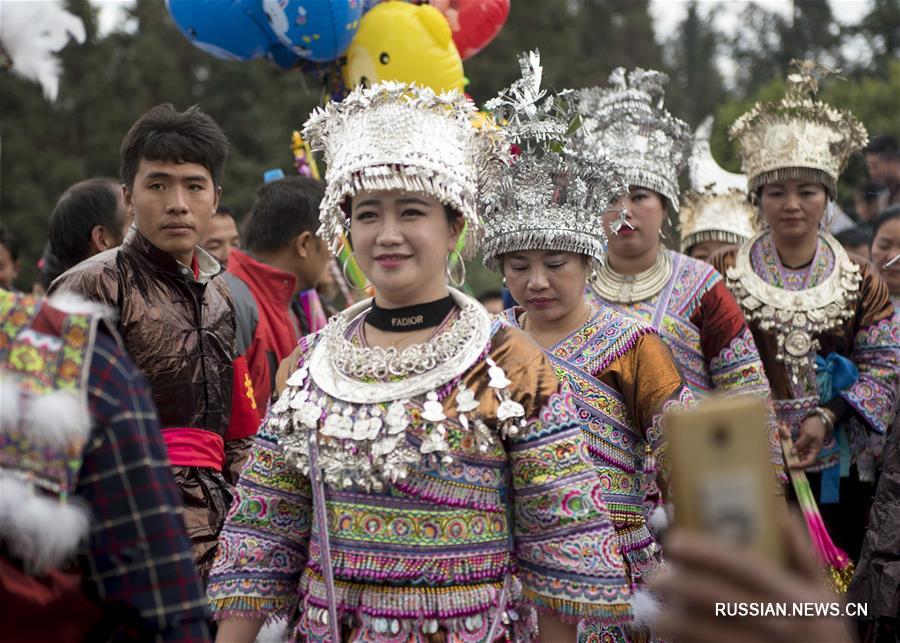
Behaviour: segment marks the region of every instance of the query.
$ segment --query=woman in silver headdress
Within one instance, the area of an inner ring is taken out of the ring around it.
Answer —
[[[602,216],[609,236],[608,255],[592,278],[589,300],[643,320],[656,329],[673,353],[684,380],[698,399],[714,392],[752,395],[769,401],[769,387],[754,340],[741,311],[719,273],[709,265],[664,247],[662,230],[669,213],[676,213],[679,204],[678,175],[688,160],[692,139],[688,126],[662,107],[663,87],[668,78],[660,72],[637,69],[626,74],[620,67],[611,74],[608,87],[582,90],[580,108],[584,121],[584,132],[576,137],[577,146],[587,154],[612,158],[621,168],[630,190],[620,205],[627,211],[625,223],[614,235],[608,226],[619,218],[613,211]],[[785,480],[776,423],[772,414],[769,427],[772,467],[780,479]]]
[[[588,274],[605,258],[606,236],[596,221],[596,209],[605,209],[628,189],[611,162],[564,150],[570,123],[578,118],[567,92],[548,98],[540,88],[540,75],[524,77],[520,83],[485,106],[494,109],[509,139],[521,150],[509,166],[495,193],[489,195],[485,216],[484,262],[488,268],[502,272],[507,287],[520,305],[503,312],[503,320],[529,334],[545,351],[560,379],[571,386],[588,445],[604,483],[605,496],[626,562],[629,581],[639,587],[644,574],[660,565],[660,550],[648,528],[643,505],[645,490],[659,477],[666,489],[667,459],[662,417],[665,410],[690,404],[694,398],[681,378],[664,343],[648,324],[585,299]],[[627,621],[601,628],[586,628],[579,640],[631,640],[637,625],[645,625],[643,609],[634,608],[635,623]]]
[[[690,257],[709,262],[712,256],[730,246],[740,245],[754,235],[753,222],[756,214],[746,198],[746,176],[729,172],[720,167],[711,152],[709,141],[712,132],[713,120],[711,116],[706,118],[696,130],[689,165],[691,190],[683,196],[679,214],[679,230],[681,237],[681,251]]]
[[[345,238],[378,294],[331,319],[323,331],[305,339],[279,372],[278,401],[272,406],[238,485],[208,589],[222,641],[251,641],[265,620],[289,617],[291,640],[433,642],[575,640],[575,621],[619,622],[629,609],[631,594],[597,474],[582,442],[581,428],[567,388],[561,387],[549,362],[525,334],[493,320],[479,303],[446,285],[462,281],[452,268],[451,255],[472,253],[482,233],[476,203],[479,193],[493,188],[508,146],[497,128],[472,126],[474,108],[464,97],[396,83],[380,83],[312,114],[303,135],[325,153],[328,169],[320,233],[334,244]]]
[[[799,458],[796,467],[806,469],[826,524],[836,543],[855,559],[859,554],[864,524],[867,492],[859,481],[874,476],[871,441],[885,432],[892,418],[900,384],[900,335],[886,285],[868,263],[857,264],[826,230],[839,175],[852,153],[866,145],[866,130],[851,114],[814,99],[820,71],[814,63],[802,62],[788,78],[787,95],[781,100],[757,105],[731,125],[730,135],[739,140],[743,169],[748,176],[750,196],[758,205],[764,229],[737,250],[716,258],[751,325],[772,389],[779,423],[792,432]]]

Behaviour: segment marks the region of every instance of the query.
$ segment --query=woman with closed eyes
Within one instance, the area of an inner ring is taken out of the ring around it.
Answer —
[[[560,150],[565,146],[569,122],[575,119],[576,111],[546,110],[545,96],[534,87],[534,94],[503,95],[495,106],[508,137],[521,149],[491,199],[485,217],[484,265],[503,274],[506,285],[519,305],[504,312],[501,317],[513,327],[522,329],[544,350],[559,379],[570,386],[587,445],[601,479],[630,584],[639,590],[647,573],[661,565],[661,550],[648,528],[643,506],[645,491],[659,479],[665,491],[668,474],[663,411],[689,405],[694,397],[684,384],[665,344],[648,324],[586,299],[585,290],[591,269],[605,259],[606,236],[596,221],[596,209],[610,206],[626,189],[616,167],[610,162]],[[632,616],[599,627],[586,623],[579,636],[580,641],[643,641],[649,635],[647,613],[640,607],[653,601],[644,591],[633,601]],[[555,101],[565,104],[565,93]],[[536,141],[534,132],[543,133]],[[621,210],[609,214],[622,216]]]

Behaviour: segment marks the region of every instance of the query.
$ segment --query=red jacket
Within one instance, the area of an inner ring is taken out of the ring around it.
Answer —
[[[235,249],[229,255],[226,277],[237,277],[226,280],[232,292],[239,335],[242,327],[252,332],[245,353],[256,401],[257,412],[261,419],[265,414],[268,401],[274,389],[275,376],[279,363],[291,353],[298,343],[300,336],[298,320],[290,309],[296,285],[296,279],[294,275],[259,261],[246,253]],[[246,300],[246,290],[251,294],[255,310],[246,315],[242,311],[248,310],[247,305],[241,306],[242,300]],[[255,323],[244,317],[255,317]]]

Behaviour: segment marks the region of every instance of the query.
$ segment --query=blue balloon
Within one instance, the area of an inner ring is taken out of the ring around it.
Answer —
[[[175,23],[193,45],[220,59],[245,61],[269,55],[273,44],[277,41],[271,33],[259,0],[166,0],[167,7]]]
[[[283,61],[293,56],[315,62],[331,61],[344,54],[357,30],[365,8],[365,0],[261,0],[261,7],[268,21],[268,26],[281,48],[273,47],[271,58],[284,67]]]

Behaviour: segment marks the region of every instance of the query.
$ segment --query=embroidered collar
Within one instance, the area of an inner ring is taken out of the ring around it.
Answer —
[[[771,235],[767,234],[758,238],[751,248],[750,257],[754,272],[772,285],[791,291],[798,291],[813,287],[824,281],[832,272],[835,264],[834,255],[830,250],[829,245],[820,239],[818,243],[814,257],[808,265],[797,269],[790,269],[783,265],[771,239]]]
[[[749,321],[765,331],[774,332],[777,343],[776,359],[790,367],[792,380],[797,384],[799,369],[809,364],[820,344],[815,335],[839,327],[854,315],[853,306],[859,296],[861,277],[858,266],[852,262],[844,249],[831,235],[820,236],[820,247],[826,246],[834,261],[833,270],[815,285],[801,290],[789,290],[770,283],[774,276],[770,270],[761,270],[762,275],[758,274],[752,258],[753,250],[769,233],[764,231],[751,239],[738,250],[735,266],[727,270],[727,282]],[[811,265],[811,272],[818,272],[818,267]]]

